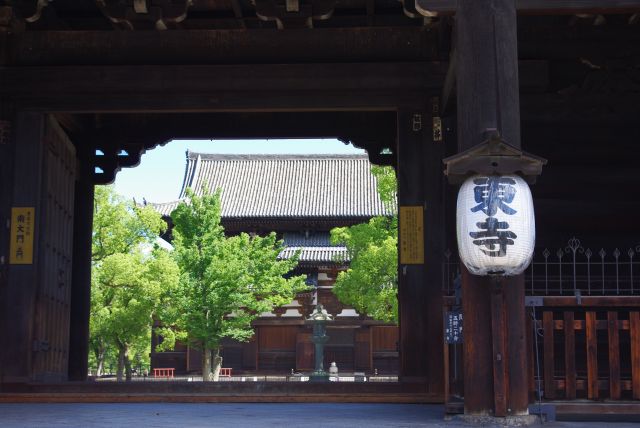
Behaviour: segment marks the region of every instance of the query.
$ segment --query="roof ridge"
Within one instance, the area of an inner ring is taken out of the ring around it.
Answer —
[[[180,199],[169,200],[171,201],[159,202],[147,201],[147,205],[156,205],[154,206],[166,205],[183,202],[186,199],[182,198],[178,198]]]
[[[189,151],[187,151],[187,160],[195,160],[199,155],[202,160],[224,161],[243,160],[245,161],[250,160],[315,160],[326,159],[330,160],[339,159],[368,159],[368,155],[366,154],[230,154],[204,153]]]

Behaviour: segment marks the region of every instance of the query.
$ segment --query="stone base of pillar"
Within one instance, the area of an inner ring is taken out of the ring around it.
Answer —
[[[314,372],[309,375],[309,381],[312,382],[328,382],[330,381],[330,377],[329,373],[325,372]]]
[[[536,425],[540,424],[540,417],[536,415],[518,415],[503,417],[497,417],[486,415],[454,415],[446,418],[447,420],[455,422],[461,422],[470,426],[504,427],[520,427]]]

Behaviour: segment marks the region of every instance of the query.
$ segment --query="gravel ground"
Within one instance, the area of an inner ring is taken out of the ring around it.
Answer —
[[[471,425],[456,419],[448,421],[443,420],[443,407],[438,405],[370,404],[191,404],[163,403],[137,404],[0,404],[0,427],[129,427],[133,428],[152,427],[229,427],[233,428],[276,427],[290,428],[297,427],[358,428],[395,427],[399,428],[428,427],[462,427]],[[638,423],[555,422],[544,424],[547,428],[592,427],[624,428],[639,427]],[[481,426],[496,426],[486,423]]]

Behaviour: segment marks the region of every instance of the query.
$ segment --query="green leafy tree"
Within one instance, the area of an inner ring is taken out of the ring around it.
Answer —
[[[331,232],[332,243],[346,245],[350,261],[350,267],[338,275],[333,291],[342,302],[353,307],[359,312],[385,322],[397,322],[398,314],[397,287],[397,225],[397,216],[374,217],[368,222],[348,227],[334,228]],[[376,178],[378,191],[389,212],[395,211],[397,183],[394,170],[389,167],[379,167],[373,166],[372,171]]]
[[[160,349],[172,349],[176,340],[181,340],[202,351],[203,380],[217,380],[222,363],[221,342],[224,337],[243,341],[249,340],[254,334],[251,322],[263,313],[291,302],[297,293],[307,289],[302,276],[286,277],[297,264],[297,258],[286,260],[277,259],[282,246],[273,233],[265,237],[251,236],[245,233],[231,237],[225,237],[223,228],[220,223],[221,209],[219,192],[200,197],[188,190],[189,202],[180,204],[172,214],[174,226],[173,233],[174,256],[180,269],[180,285],[175,294],[175,309],[172,320],[162,320],[168,326],[162,330],[163,342]]]
[[[117,375],[119,381],[126,375],[127,380],[131,380],[131,358],[149,348],[153,318],[177,284],[179,276],[177,265],[166,251],[159,248],[153,248],[154,241],[165,226],[159,214],[150,207],[139,208],[123,200],[109,187],[98,186],[96,190],[94,223],[91,309],[90,329],[91,333],[90,343],[97,366],[97,374],[101,374],[106,356],[115,352],[117,356]]]

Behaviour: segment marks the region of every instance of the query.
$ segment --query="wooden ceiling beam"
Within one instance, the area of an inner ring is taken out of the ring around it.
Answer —
[[[608,93],[601,92],[572,94],[568,95],[552,94],[526,94],[521,97],[521,117],[523,122],[527,121],[537,123],[541,126],[545,123],[559,123],[564,121],[571,123],[593,124],[594,121],[604,124],[626,124],[630,126],[637,122],[638,114],[637,106],[640,105],[640,93],[629,90],[628,92]]]
[[[26,107],[54,111],[78,112],[157,111],[243,111],[376,110],[393,110],[402,105],[421,105],[427,97],[440,92],[448,68],[446,63],[438,62],[396,63],[345,63],[175,66],[79,66],[13,67],[0,68],[0,94],[12,98]],[[542,91],[548,85],[547,68],[545,61],[524,61],[520,65],[521,87],[526,91]]]
[[[127,140],[133,142],[150,138],[160,142],[175,139],[279,139],[329,138],[344,137],[386,141],[389,145],[396,139],[396,112],[320,112],[306,113],[248,113],[176,114],[125,115],[113,114],[101,115],[100,126],[93,131],[97,134],[121,139],[122,129],[127,129]],[[75,117],[84,117],[87,115],[75,115]]]
[[[85,31],[27,32],[13,36],[9,39],[12,65],[75,65],[160,64],[279,63],[385,61],[385,62],[433,60],[437,58],[436,33],[422,27],[386,28],[370,28],[295,30],[280,31],[274,30],[249,31],[243,30],[206,30],[113,32],[109,31]]]
[[[605,13],[609,14],[620,13],[634,13],[640,11],[640,0],[516,0],[516,6],[518,13],[525,14],[539,14],[537,15],[550,14],[559,15],[564,14]],[[425,16],[430,16],[442,14],[444,15],[455,14],[457,7],[457,0],[416,0],[416,9]]]
[[[296,64],[188,66],[106,66],[10,67],[0,68],[0,97],[7,97],[23,108],[48,111],[85,112],[156,112],[239,111],[394,110],[399,106],[419,106],[440,87],[446,72],[446,64],[425,62],[406,63]]]

